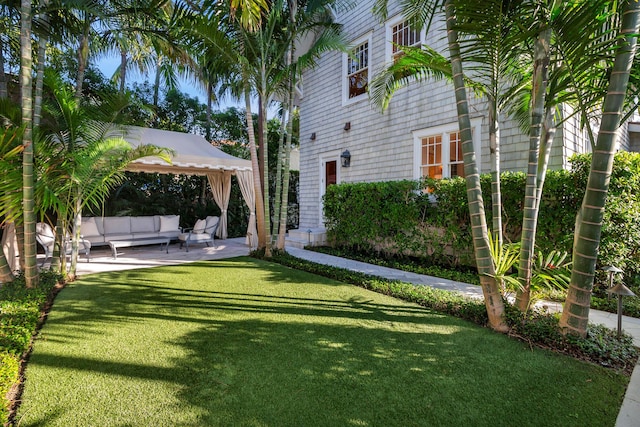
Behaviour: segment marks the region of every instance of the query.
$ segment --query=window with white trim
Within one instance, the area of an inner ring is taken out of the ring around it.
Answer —
[[[414,154],[414,178],[428,177],[438,179],[456,177],[465,177],[461,135],[458,129],[457,123],[444,125],[413,132],[415,145]],[[475,153],[479,153],[481,125],[481,119],[472,119],[472,136]],[[480,161],[478,156],[476,161]]]
[[[351,50],[347,53],[342,54],[342,104],[344,105],[359,101],[363,99],[367,99],[367,90],[369,86],[369,78],[371,74],[369,70],[371,66],[371,31],[353,42]]]
[[[366,93],[368,84],[369,56],[369,42],[364,42],[352,50],[351,54],[348,58],[348,74],[347,76],[349,89],[348,94],[349,99],[359,96]]]
[[[411,21],[398,17],[387,22],[386,30],[387,38],[386,36],[387,43],[386,52],[387,62],[394,62],[403,54],[402,49],[403,46],[420,47],[425,40],[426,32],[422,29],[418,29],[411,25]]]

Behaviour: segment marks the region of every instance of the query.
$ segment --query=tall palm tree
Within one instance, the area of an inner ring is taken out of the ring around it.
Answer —
[[[298,1],[290,0],[287,4],[289,19],[289,30],[287,34],[289,39],[289,47],[286,60],[286,77],[283,81],[285,102],[283,111],[286,115],[286,131],[281,136],[276,169],[276,191],[274,207],[273,241],[277,249],[284,250],[288,211],[288,193],[290,173],[290,158],[295,110],[296,85],[303,71],[316,65],[316,59],[324,52],[331,50],[339,50],[346,51],[347,46],[341,35],[341,27],[335,23],[328,7],[337,8],[349,7],[342,2],[326,1],[308,2],[304,8],[298,6]],[[296,52],[296,44],[308,39],[312,41],[310,46],[305,52]],[[283,113],[283,123],[285,117]]]
[[[590,298],[592,290],[605,205],[617,142],[616,132],[619,126],[628,85],[631,66],[637,49],[637,37],[640,30],[640,3],[636,0],[627,0],[622,2],[621,24],[618,39],[619,45],[609,79],[609,84],[602,111],[602,117],[583,201],[577,216],[573,249],[573,266],[570,285],[560,324],[565,332],[582,336],[586,335],[590,304]]]
[[[24,273],[27,287],[35,287],[38,282],[38,273],[36,260],[35,219],[34,188],[33,161],[33,130],[32,65],[31,22],[33,17],[31,0],[22,0],[20,12],[21,20],[21,57],[20,80],[22,107],[22,122],[24,127],[23,142],[23,214],[24,236],[24,248],[23,252],[25,269]]]
[[[419,26],[432,21],[443,5],[446,23],[447,37],[450,60],[450,74],[453,82],[464,162],[464,168],[475,256],[490,324],[494,330],[504,332],[508,330],[504,317],[504,303],[500,286],[495,277],[495,272],[491,253],[483,200],[477,163],[473,145],[468,103],[462,61],[462,56],[458,34],[456,3],[452,0],[446,0],[443,4],[438,1],[421,0],[406,3],[404,9],[405,18],[414,19]],[[376,9],[384,18],[386,15],[386,1],[381,0],[376,3]]]

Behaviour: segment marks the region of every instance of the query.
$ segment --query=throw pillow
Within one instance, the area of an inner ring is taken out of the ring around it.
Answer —
[[[81,235],[84,236],[99,236],[100,232],[98,230],[97,225],[93,219],[89,220],[83,220],[81,224]]]
[[[197,220],[194,226],[192,231],[197,234],[204,233],[205,231],[206,222],[204,219],[200,219],[198,220]]]
[[[170,215],[168,216],[160,216],[160,228],[159,232],[163,232],[174,231],[179,230],[179,223],[180,215]]]
[[[205,232],[210,233],[212,232],[214,227],[218,224],[219,220],[219,216],[208,216],[207,218],[206,216],[206,221]]]

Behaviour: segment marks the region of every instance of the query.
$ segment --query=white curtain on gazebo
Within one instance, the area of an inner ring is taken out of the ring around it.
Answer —
[[[15,271],[20,269],[19,263],[17,242],[16,238],[15,227],[13,223],[7,223],[3,226],[4,230],[2,237],[2,248],[4,252],[9,267],[11,271]]]
[[[208,181],[212,190],[214,200],[219,207],[221,211],[218,230],[216,234],[221,239],[226,239],[228,235],[227,230],[228,225],[227,212],[230,197],[231,187],[231,171],[222,171],[218,173],[211,173],[207,174]]]
[[[255,196],[252,171],[250,170],[243,170],[236,172],[241,192],[250,210],[247,233],[246,242],[252,250],[258,247],[258,240],[255,209]]]

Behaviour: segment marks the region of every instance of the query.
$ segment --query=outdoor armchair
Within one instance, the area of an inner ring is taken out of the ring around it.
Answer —
[[[41,265],[43,267],[48,259],[52,258],[55,242],[55,233],[48,223],[40,222],[36,224],[36,240],[43,248],[45,252],[45,257]],[[90,259],[91,242],[84,239],[80,239],[79,244],[79,250],[84,251],[87,258],[87,263]],[[66,240],[64,243],[65,252],[68,256],[72,250],[72,244],[71,240]]]
[[[197,220],[193,228],[184,229],[182,233],[178,237],[180,244],[180,248],[181,250],[184,244],[188,253],[190,244],[199,243],[204,243],[208,246],[210,245],[215,246],[215,234],[217,230],[219,222],[219,216],[209,216],[205,219],[201,219]]]

